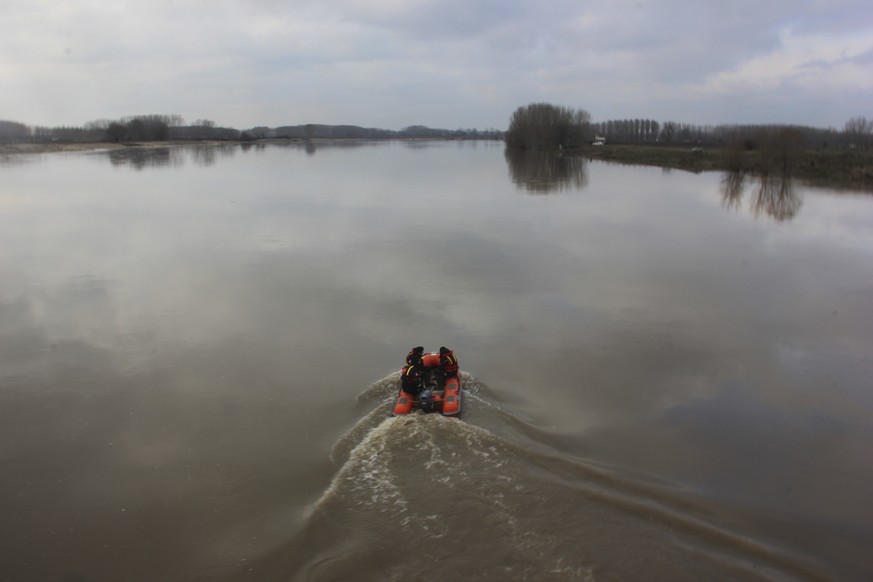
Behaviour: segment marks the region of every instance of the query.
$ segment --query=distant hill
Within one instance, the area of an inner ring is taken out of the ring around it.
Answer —
[[[421,125],[410,126],[399,131],[376,128],[367,128],[351,125],[304,124],[306,125],[282,126],[273,128],[261,126],[250,129],[245,132],[254,139],[276,138],[281,139],[375,139],[410,138],[473,139],[503,139],[503,132],[496,130],[459,129],[455,130],[429,128]]]

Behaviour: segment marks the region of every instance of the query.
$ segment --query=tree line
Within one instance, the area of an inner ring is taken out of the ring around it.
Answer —
[[[472,128],[442,129],[418,125],[409,126],[398,131],[349,125],[331,125],[311,124],[270,128],[262,126],[244,130],[217,126],[213,120],[200,119],[186,125],[180,115],[155,114],[130,116],[115,120],[101,119],[87,122],[82,126],[29,126],[19,122],[0,120],[0,143],[30,143],[157,142],[175,140],[230,140],[251,141],[262,139],[404,139],[412,138],[431,139],[503,139],[504,132],[494,129],[480,130]]]
[[[423,125],[412,125],[398,131],[376,128],[368,128],[352,125],[339,125],[305,124],[306,125],[284,126],[272,128],[262,126],[253,128],[246,132],[254,139],[437,139],[491,139],[498,140],[503,139],[504,132],[494,129],[481,130],[470,128],[460,128],[453,130],[427,127]]]
[[[731,146],[740,141],[749,150],[753,150],[766,141],[775,133],[789,129],[802,138],[808,148],[849,147],[865,148],[870,146],[873,129],[873,119],[867,120],[861,116],[847,121],[842,130],[834,128],[820,128],[798,125],[760,124],[742,124],[698,125],[667,121],[662,123],[649,119],[613,120],[591,124],[597,135],[606,137],[609,143],[620,144],[655,144]]]
[[[867,149],[873,145],[873,118],[852,117],[841,130],[794,125],[697,125],[671,121],[659,122],[653,119],[621,119],[593,122],[588,111],[542,103],[534,103],[517,109],[511,116],[508,131],[457,128],[452,130],[413,125],[398,131],[349,125],[330,125],[310,124],[270,128],[261,126],[245,130],[217,126],[213,120],[201,119],[187,125],[181,116],[174,114],[136,115],[113,120],[102,119],[88,122],[82,126],[30,126],[16,121],[0,120],[0,143],[103,142],[129,142],[183,140],[236,140],[249,141],[268,138],[305,139],[504,139],[508,146],[526,149],[553,149],[561,147],[576,147],[589,143],[596,137],[604,137],[609,144],[651,144],[717,146],[753,151],[772,141],[772,136],[789,128],[793,141],[803,142],[804,147],[822,149],[832,147]]]
[[[659,122],[652,119],[621,119],[591,122],[589,113],[583,109],[575,109],[544,103],[535,103],[519,108],[512,114],[505,139],[507,146],[528,149],[554,149],[578,146],[603,137],[609,144],[655,144],[701,146],[720,146],[743,149],[751,151],[773,146],[774,140],[792,144],[792,149],[801,145],[805,148],[853,147],[865,149],[873,145],[873,118],[855,117],[846,122],[842,130],[795,125],[748,124],[744,125],[698,125],[671,121]]]
[[[212,120],[198,119],[192,124],[186,125],[181,116],[174,114],[153,114],[124,117],[116,120],[102,119],[90,121],[81,126],[28,126],[19,122],[0,120],[0,143],[43,143],[60,142],[65,143],[118,142],[156,142],[174,140],[239,140],[242,132],[232,128],[218,127]]]

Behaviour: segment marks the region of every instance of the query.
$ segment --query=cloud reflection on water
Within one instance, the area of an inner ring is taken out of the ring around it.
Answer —
[[[497,149],[401,144],[369,148],[267,148],[219,158],[207,171],[124,172],[77,157],[51,158],[52,173],[21,166],[10,169],[0,203],[2,369],[10,375],[61,394],[49,422],[73,407],[62,430],[28,437],[29,426],[6,427],[11,449],[48,450],[71,434],[88,439],[89,462],[63,476],[106,490],[115,466],[125,479],[153,468],[174,471],[168,486],[184,494],[222,480],[233,492],[213,488],[214,498],[232,499],[248,490],[247,474],[277,487],[300,482],[291,465],[311,469],[356,414],[350,398],[398,365],[410,345],[448,345],[457,350],[463,368],[484,380],[517,417],[543,431],[568,437],[568,454],[586,454],[748,503],[793,487],[794,512],[851,520],[846,508],[867,494],[865,423],[873,406],[863,385],[873,343],[868,326],[870,274],[856,267],[869,258],[867,206],[857,200],[810,195],[804,214],[788,227],[722,212],[715,177],[593,163],[576,167],[537,160],[515,166]],[[585,196],[516,196],[527,179],[572,191],[585,187]],[[825,476],[796,481],[815,468],[845,473],[838,500],[824,491]],[[272,482],[266,461],[281,463],[284,454],[292,460]],[[281,451],[275,442],[313,442],[302,451]],[[43,412],[44,402],[24,401],[16,410]],[[204,532],[220,521],[189,519]],[[147,171],[167,166],[139,161],[130,165]],[[288,504],[286,490],[266,504]],[[214,464],[190,468],[179,466],[200,459]],[[718,484],[736,482],[732,493]],[[847,224],[840,240],[831,234]]]

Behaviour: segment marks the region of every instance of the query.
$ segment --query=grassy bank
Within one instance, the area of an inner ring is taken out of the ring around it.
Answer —
[[[602,146],[586,146],[573,151],[589,158],[625,164],[658,166],[694,172],[711,171],[728,171],[737,166],[737,157],[729,155],[728,151],[722,148],[700,148],[653,145],[606,145]],[[822,186],[873,191],[873,151],[826,149],[822,150],[808,150],[798,155],[792,162],[792,175],[807,182]],[[756,174],[766,173],[766,165],[761,154],[755,151],[741,153],[740,165],[745,171]]]
[[[25,154],[36,154],[60,152],[70,152],[135,148],[155,148],[181,146],[203,146],[237,144],[242,143],[237,141],[203,140],[172,140],[170,141],[140,142],[94,142],[72,143],[34,143],[0,144],[0,155]]]
[[[25,154],[35,154],[59,152],[66,152],[85,151],[121,148],[126,146],[116,143],[98,143],[30,143],[8,144],[0,144],[0,155]]]

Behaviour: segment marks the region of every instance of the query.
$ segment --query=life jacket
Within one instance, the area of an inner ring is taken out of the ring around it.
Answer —
[[[456,375],[458,372],[458,362],[452,351],[445,348],[440,348],[440,369],[448,376]]]

